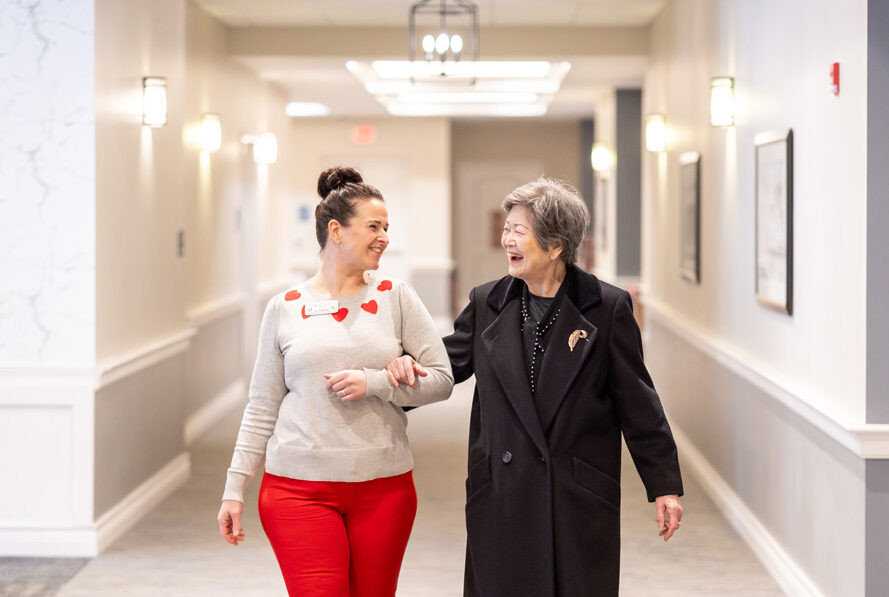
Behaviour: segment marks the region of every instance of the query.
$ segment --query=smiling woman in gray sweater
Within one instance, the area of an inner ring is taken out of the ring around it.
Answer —
[[[317,187],[322,200],[316,209],[316,232],[322,251],[321,269],[313,278],[269,301],[262,320],[256,364],[218,518],[221,536],[236,546],[244,537],[240,522],[245,489],[266,457],[259,499],[260,520],[275,552],[290,595],[334,597],[392,597],[417,505],[412,476],[413,461],[406,434],[406,417],[401,406],[415,406],[446,399],[453,388],[453,378],[445,349],[427,310],[409,285],[397,279],[373,275],[388,244],[388,214],[381,194],[350,168],[332,168],[322,173]],[[407,352],[424,367],[425,376],[415,379],[415,388],[393,385],[387,377],[386,364]]]

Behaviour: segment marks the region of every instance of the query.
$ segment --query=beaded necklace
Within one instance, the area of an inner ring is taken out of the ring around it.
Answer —
[[[530,382],[532,394],[535,394],[535,374],[536,354],[545,350],[540,341],[546,332],[553,324],[559,315],[560,308],[559,306],[541,330],[539,321],[535,326],[535,335],[530,368]],[[531,319],[527,304],[527,288],[522,294],[521,314],[523,318],[522,327],[523,332],[526,324]]]

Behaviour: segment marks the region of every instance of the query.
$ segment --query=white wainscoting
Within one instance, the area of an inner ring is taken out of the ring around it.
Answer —
[[[244,379],[238,379],[228,386],[208,403],[187,418],[184,427],[184,438],[186,447],[190,447],[193,443],[211,429],[221,419],[237,407],[243,407],[246,403],[247,388]]]
[[[95,389],[97,391],[109,385],[146,369],[157,363],[185,352],[188,348],[190,340],[196,335],[198,329],[191,327],[182,331],[143,346],[130,352],[110,357],[98,364],[96,372]]]
[[[683,466],[688,468],[726,518],[750,547],[785,593],[792,596],[807,597],[820,597],[824,595],[740,498],[710,464],[681,430],[673,424],[672,429],[682,460]]]
[[[0,494],[0,555],[21,556],[79,555],[95,551],[95,539],[92,533],[93,497],[93,443],[94,425],[92,368],[50,368],[24,367],[3,369],[0,373],[0,451],[7,456],[0,460],[0,474],[4,487]]]
[[[97,553],[102,551],[124,533],[135,525],[162,501],[188,481],[191,473],[191,461],[188,453],[182,453],[145,481],[95,522]]]
[[[856,425],[838,421],[829,415],[815,408],[802,398],[789,391],[776,379],[729,345],[703,331],[695,323],[688,320],[658,301],[646,297],[644,301],[646,315],[695,348],[757,387],[783,407],[799,416],[857,456],[864,459],[889,459],[889,424],[868,424]]]
[[[864,566],[855,567],[864,552],[865,529],[863,469],[867,458],[889,456],[886,425],[851,426],[837,421],[781,386],[773,376],[730,346],[658,302],[645,299],[649,343],[647,355],[655,380],[664,396],[683,462],[788,595],[862,594]],[[821,514],[842,503],[840,510],[834,510],[834,530],[829,533],[822,532]],[[702,376],[688,375],[683,367],[702,372]]]

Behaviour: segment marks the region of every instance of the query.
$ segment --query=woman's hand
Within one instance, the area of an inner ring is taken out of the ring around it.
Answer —
[[[669,540],[681,525],[681,520],[683,512],[683,508],[680,502],[678,494],[657,496],[655,501],[656,509],[656,515],[655,520],[658,524],[659,536],[663,536],[665,541]]]
[[[362,399],[366,397],[367,389],[367,382],[366,375],[363,370],[344,370],[329,374],[323,376],[327,379],[327,390],[334,390],[342,401],[350,401]]]
[[[228,542],[236,546],[245,539],[245,534],[240,525],[240,519],[243,506],[242,502],[234,500],[223,500],[217,519],[221,536]]]
[[[409,355],[404,355],[395,359],[388,364],[386,368],[388,377],[394,387],[398,387],[400,381],[407,383],[411,387],[416,389],[416,379],[415,374],[424,377],[428,375],[425,369]]]

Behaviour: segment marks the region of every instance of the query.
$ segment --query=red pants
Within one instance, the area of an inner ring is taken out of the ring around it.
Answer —
[[[262,480],[258,502],[261,524],[270,541],[282,571],[289,595],[303,597],[394,597],[401,565],[416,512],[417,498],[411,471],[401,475],[362,482],[324,482],[295,480],[265,473]]]

